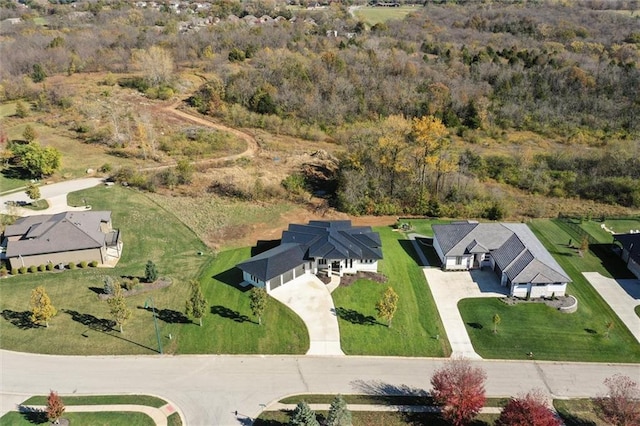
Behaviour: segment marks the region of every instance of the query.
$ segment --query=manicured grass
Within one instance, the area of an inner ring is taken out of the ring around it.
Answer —
[[[566,426],[606,426],[610,424],[597,417],[596,411],[590,399],[578,399],[562,400],[554,399],[552,404],[564,422]]]
[[[378,23],[385,22],[389,20],[402,20],[407,15],[412,12],[422,9],[422,7],[416,6],[404,6],[395,8],[391,7],[366,7],[366,6],[356,10],[355,14],[358,19],[362,20],[370,25],[374,25]]]
[[[49,205],[47,201],[43,199],[40,199],[27,204],[23,206],[24,208],[32,210],[36,212],[39,211],[49,208]],[[36,214],[38,213],[34,213],[32,214]]]
[[[65,413],[63,418],[68,419],[71,425],[111,426],[155,426],[152,418],[143,413],[135,412],[100,412],[88,413]],[[51,423],[46,419],[46,414],[42,413],[21,413],[12,411],[4,415],[0,420],[0,426],[19,426],[48,425]]]
[[[339,322],[342,349],[346,354],[355,355],[447,356],[449,356],[450,348],[432,296],[426,283],[422,269],[417,264],[412,243],[403,234],[388,227],[374,229],[381,235],[384,259],[379,262],[379,271],[388,277],[388,282],[384,284],[377,283],[367,280],[359,280],[347,287],[341,286],[333,292],[334,303],[339,314]],[[377,317],[375,306],[387,286],[392,286],[399,296],[398,308],[390,328]]]
[[[638,317],[640,317],[640,305],[637,305],[634,309],[634,310]]]
[[[148,395],[106,395],[84,396],[66,396],[60,395],[65,406],[78,405],[119,405],[126,404],[141,405],[159,408],[167,404],[167,401],[160,398]],[[43,395],[31,397],[22,403],[22,405],[31,406],[36,406],[47,405],[47,396]]]
[[[293,312],[272,299],[263,319],[264,326],[258,326],[251,317],[247,293],[236,287],[242,278],[234,264],[249,257],[249,248],[221,253],[214,261],[210,252],[194,233],[180,222],[173,213],[166,211],[141,192],[117,186],[109,187],[101,186],[69,195],[69,202],[79,206],[84,198],[95,210],[110,209],[114,226],[121,229],[124,245],[122,258],[115,269],[90,268],[54,273],[39,273],[13,277],[0,281],[0,320],[1,346],[6,349],[30,352],[68,354],[152,354],[158,351],[152,310],[142,308],[151,296],[158,313],[158,322],[164,353],[305,353],[309,345],[307,333],[303,323]],[[133,315],[124,326],[124,333],[120,334],[112,323],[107,303],[98,299],[97,293],[101,292],[104,276],[143,276],[146,260],[154,260],[161,274],[173,280],[172,286],[126,298]],[[50,328],[33,327],[28,318],[30,291],[43,284],[59,314],[50,321]],[[188,294],[188,281],[200,278],[211,309],[203,319],[204,327],[199,327],[184,316],[184,304]]]
[[[484,358],[526,359],[529,351],[533,352],[535,359],[600,362],[640,362],[640,346],[625,326],[582,275],[580,271],[595,271],[609,276],[601,260],[590,252],[581,257],[566,245],[570,237],[551,220],[535,220],[529,226],[574,281],[569,284],[567,292],[579,300],[578,312],[571,314],[565,314],[541,304],[519,304],[511,307],[496,299],[464,299],[458,305],[475,349]],[[497,312],[502,319],[496,335],[492,331],[492,317]],[[609,338],[605,337],[605,323],[610,320],[615,322]]]

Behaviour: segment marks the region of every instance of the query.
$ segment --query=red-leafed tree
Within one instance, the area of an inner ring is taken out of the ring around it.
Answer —
[[[63,414],[65,410],[65,407],[62,401],[57,392],[51,390],[49,395],[47,399],[47,418],[55,424],[58,424],[60,418]]]
[[[441,407],[441,416],[455,426],[461,426],[470,422],[479,412],[484,405],[486,399],[484,385],[486,378],[486,372],[478,367],[473,367],[469,361],[464,359],[451,359],[441,369],[436,371],[431,379],[432,395],[435,403]]]
[[[593,401],[601,417],[608,422],[616,426],[634,426],[640,424],[640,390],[637,382],[626,376],[619,374],[613,376],[605,379],[604,383],[608,390],[608,395],[595,398]]]
[[[562,423],[551,409],[547,405],[543,394],[534,390],[518,398],[512,398],[503,409],[500,416],[494,426],[561,426]]]

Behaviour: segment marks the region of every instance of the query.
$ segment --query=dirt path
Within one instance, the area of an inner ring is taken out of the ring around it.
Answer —
[[[236,160],[245,157],[253,157],[259,152],[259,146],[255,138],[250,134],[234,128],[221,124],[212,122],[206,119],[189,113],[178,108],[185,100],[180,99],[161,109],[163,112],[188,121],[213,129],[229,133],[245,141],[247,145],[247,149],[241,153],[223,157],[200,160],[191,162],[192,165],[214,165]],[[144,168],[140,171],[154,171],[168,169],[176,166],[177,162],[158,166]]]

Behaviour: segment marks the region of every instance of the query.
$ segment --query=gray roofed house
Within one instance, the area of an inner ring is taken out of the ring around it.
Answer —
[[[8,260],[12,268],[46,265],[50,262],[54,265],[96,261],[101,264],[114,264],[120,256],[122,245],[121,236],[119,230],[113,229],[111,221],[111,211],[75,211],[48,215],[34,215],[17,219],[15,223],[6,227],[2,244],[3,249],[2,257]]]
[[[640,235],[639,231],[634,233],[620,234],[614,234],[613,236],[614,242],[618,244],[621,249],[620,253],[622,260],[626,263],[629,270],[640,279]]]
[[[501,285],[510,287],[510,294],[519,297],[536,297],[563,296],[570,278],[525,224],[517,223],[480,223],[467,221],[445,224],[433,225],[434,237],[434,247],[441,261],[443,270],[466,270],[487,267],[493,269],[501,279]]]
[[[382,258],[381,241],[378,233],[372,231],[371,227],[354,227],[348,219],[339,221],[310,221],[307,225],[297,224],[290,224],[287,230],[283,232],[280,245],[257,255],[237,265],[242,272],[244,281],[253,285],[263,287],[269,291],[305,274],[314,274],[323,273],[340,275],[362,271],[377,272],[377,261]]]

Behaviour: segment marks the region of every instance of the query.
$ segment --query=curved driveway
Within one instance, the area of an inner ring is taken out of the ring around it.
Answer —
[[[48,393],[52,388],[62,394],[112,394],[135,393],[157,395],[174,403],[183,412],[187,424],[195,426],[210,425],[232,426],[246,423],[246,417],[254,418],[268,405],[287,395],[303,393],[359,393],[382,394],[429,390],[429,380],[435,370],[443,365],[444,359],[373,357],[259,356],[218,356],[214,355],[174,356],[93,356],[89,357],[53,356],[0,351],[0,397],[2,412],[14,408],[6,394],[32,395]],[[640,365],[623,364],[569,363],[530,361],[472,361],[487,372],[486,388],[488,396],[514,395],[536,388],[556,397],[591,397],[606,391],[602,383],[605,378],[618,372],[636,378],[640,372]],[[236,409],[239,413],[240,420],[233,415]]]

